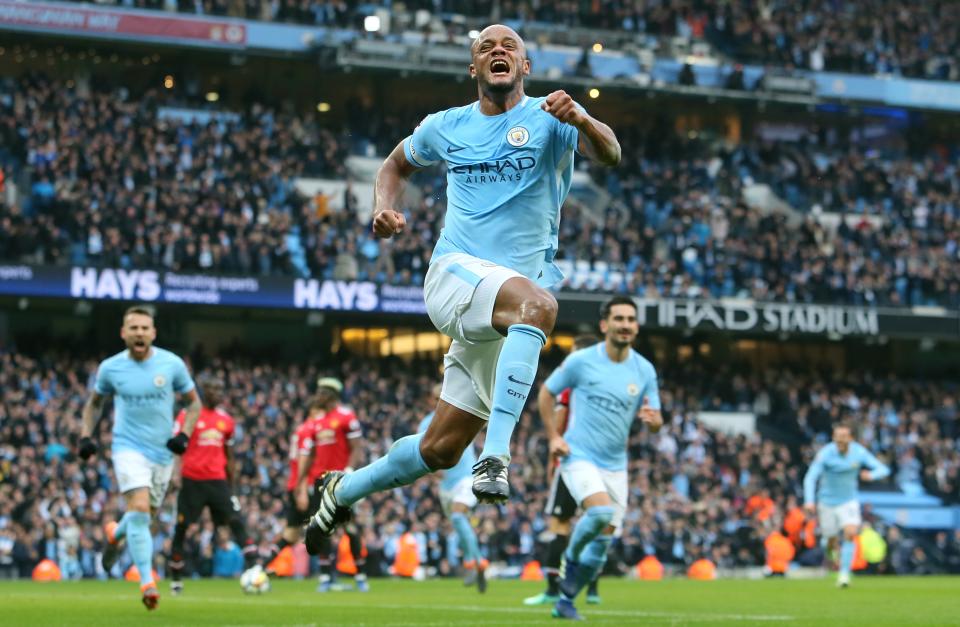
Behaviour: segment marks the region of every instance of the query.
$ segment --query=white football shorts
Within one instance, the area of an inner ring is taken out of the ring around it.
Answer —
[[[450,516],[454,503],[460,503],[471,509],[477,505],[478,501],[472,490],[472,476],[467,476],[457,482],[451,490],[440,490],[440,499],[445,515]]]
[[[583,502],[588,496],[601,492],[606,492],[612,501],[614,512],[611,524],[619,530],[624,519],[628,496],[628,481],[626,469],[614,471],[603,469],[588,461],[580,459],[565,460],[561,463],[560,471],[563,481],[574,500],[581,508]]]
[[[489,419],[497,361],[504,338],[492,325],[492,316],[497,295],[506,280],[523,275],[513,270],[463,253],[448,253],[432,261],[425,278],[424,297],[428,315],[437,329],[453,340],[444,359],[444,376],[440,399],[483,419]]]
[[[831,538],[840,534],[845,526],[854,525],[859,527],[862,521],[859,501],[851,500],[835,506],[818,504],[818,523],[820,527],[822,537]]]
[[[159,464],[150,460],[140,452],[124,449],[113,452],[112,456],[114,469],[120,492],[125,494],[129,491],[145,487],[149,489],[150,497],[150,504],[152,508],[159,508],[162,503],[171,479],[174,464]]]

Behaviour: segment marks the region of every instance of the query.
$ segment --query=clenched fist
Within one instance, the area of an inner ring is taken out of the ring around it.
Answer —
[[[397,234],[401,233],[406,225],[406,220],[402,213],[392,210],[383,210],[375,216],[373,223],[373,230],[376,236],[384,239],[388,239]]]
[[[569,94],[562,90],[558,90],[549,94],[544,101],[542,105],[542,109],[560,121],[577,127],[585,118],[585,114],[579,107]]]

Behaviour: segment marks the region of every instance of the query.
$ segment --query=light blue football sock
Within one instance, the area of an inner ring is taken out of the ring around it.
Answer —
[[[579,556],[579,562],[581,569],[579,573],[580,577],[580,586],[578,591],[591,582],[601,573],[607,560],[610,546],[612,542],[612,535],[601,534],[588,543]]]
[[[385,456],[358,470],[345,475],[338,486],[336,492],[337,501],[341,505],[348,506],[373,493],[410,484],[421,477],[432,472],[423,459],[419,447],[424,434],[421,433],[404,437],[396,441]]]
[[[130,516],[133,512],[125,512],[118,524],[118,525],[115,531],[115,539],[118,540],[123,539],[126,535],[129,522]]]
[[[478,540],[475,532],[467,516],[464,513],[456,512],[451,515],[451,521],[459,540],[464,556],[464,561],[473,561],[481,559]]]
[[[568,561],[580,562],[580,557],[586,546],[599,536],[610,523],[614,514],[613,506],[606,505],[591,507],[581,516],[573,530],[565,555]]]
[[[844,539],[841,544],[840,557],[840,565],[839,567],[840,573],[849,575],[850,574],[855,553],[855,543]]]
[[[150,530],[150,514],[135,511],[125,514],[125,518],[129,517],[126,532],[128,547],[133,561],[139,572],[141,585],[153,583],[152,568],[152,560],[153,542]]]
[[[546,335],[538,328],[523,323],[510,326],[497,361],[492,407],[487,427],[485,443],[480,459],[496,456],[506,463],[510,461],[510,440],[536,375],[540,352],[546,341]]]

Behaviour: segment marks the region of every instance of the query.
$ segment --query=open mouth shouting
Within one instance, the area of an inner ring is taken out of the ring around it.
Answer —
[[[490,72],[492,76],[509,76],[511,71],[509,62],[506,59],[498,58],[490,62]]]

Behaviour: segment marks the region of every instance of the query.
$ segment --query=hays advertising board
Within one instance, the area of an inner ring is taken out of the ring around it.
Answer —
[[[0,265],[0,294],[23,296],[158,303],[171,303],[381,313],[425,314],[421,288],[416,287],[399,287],[364,281],[345,281],[252,276],[220,276],[147,270],[129,270],[109,268]]]

